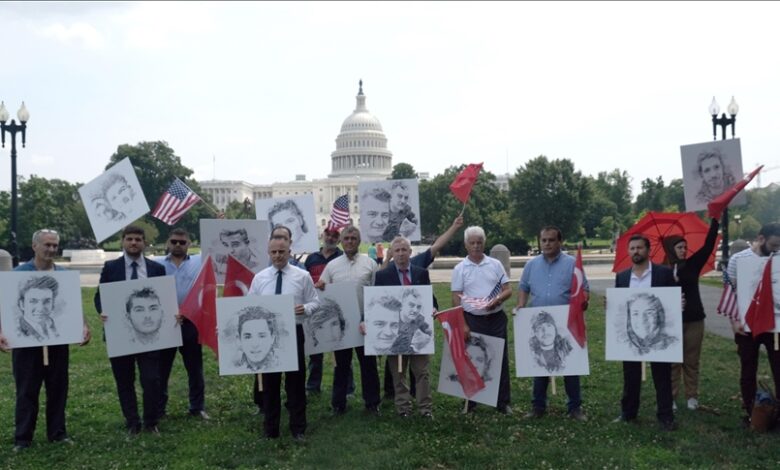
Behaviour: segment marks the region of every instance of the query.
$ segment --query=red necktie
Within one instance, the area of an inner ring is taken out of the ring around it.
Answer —
[[[408,274],[408,268],[407,270],[403,270],[401,271],[402,273],[403,285],[407,286],[412,284]]]

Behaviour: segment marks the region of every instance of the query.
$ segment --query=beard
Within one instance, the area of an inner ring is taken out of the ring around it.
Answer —
[[[647,259],[647,257],[640,254],[633,254],[631,258],[633,263],[636,264],[640,264],[644,263]]]

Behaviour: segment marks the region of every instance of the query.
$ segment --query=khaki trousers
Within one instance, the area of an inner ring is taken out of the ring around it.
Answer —
[[[394,401],[397,413],[410,413],[412,409],[412,399],[407,382],[407,368],[410,367],[415,378],[416,384],[416,398],[419,412],[422,414],[432,412],[432,397],[429,378],[429,373],[430,355],[406,355],[400,356],[402,360],[402,372],[399,372],[398,363],[399,355],[388,356],[394,385],[395,393]]]
[[[677,398],[681,376],[684,382],[685,398],[698,398],[699,373],[700,365],[700,358],[704,333],[704,320],[683,323],[683,364],[672,364],[672,389],[673,397]]]

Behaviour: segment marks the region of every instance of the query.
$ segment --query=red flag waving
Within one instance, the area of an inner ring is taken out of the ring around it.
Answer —
[[[723,211],[737,194],[758,174],[763,167],[763,165],[761,165],[738,182],[718,196],[712,199],[708,204],[708,213],[711,218],[719,219]]]
[[[463,307],[456,307],[451,309],[440,312],[436,318],[441,322],[449,348],[452,359],[457,373],[458,379],[463,389],[465,395],[469,398],[485,388],[484,382],[482,378],[466,352],[466,347],[464,333]]]
[[[771,268],[773,257],[769,257],[764,268],[762,278],[759,283],[755,293],[748,308],[745,320],[751,331],[754,338],[761,334],[775,329],[775,321],[772,286],[771,272]]]
[[[231,255],[228,255],[224,287],[223,292],[223,297],[245,296],[247,293],[254,277],[254,273]]]
[[[583,306],[587,300],[587,294],[584,288],[584,272],[583,268],[581,246],[578,249],[570,290],[570,299],[568,319],[568,328],[574,338],[581,347],[585,347],[586,337],[586,331]]]
[[[179,308],[181,314],[195,325],[198,331],[200,344],[206,344],[218,355],[216,311],[216,279],[210,255],[205,260],[197,277],[185,299]]]
[[[477,180],[478,176],[483,164],[479,163],[480,164],[470,164],[463,170],[456,177],[449,187],[454,196],[464,204],[468,201],[472,189]]]

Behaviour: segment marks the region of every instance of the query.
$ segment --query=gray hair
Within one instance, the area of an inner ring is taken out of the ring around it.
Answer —
[[[404,244],[411,250],[411,243],[408,238],[405,237],[401,235],[397,235],[390,243],[390,245],[391,251],[395,245],[403,243]]]
[[[485,232],[483,228],[479,226],[471,226],[466,228],[464,232],[464,242],[468,241],[469,237],[476,236],[482,239],[483,242],[486,241],[486,237]]]
[[[46,234],[50,234],[55,236],[58,244],[60,239],[58,232],[54,230],[50,229],[40,229],[35,231],[32,237],[32,244],[36,244],[41,242],[42,235]]]

